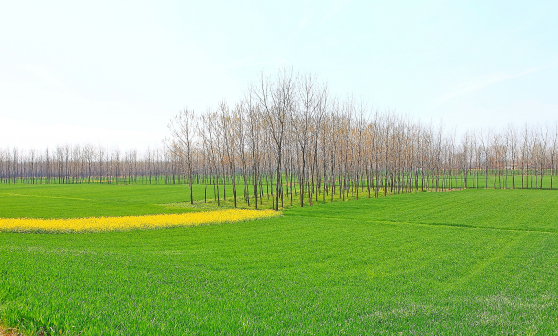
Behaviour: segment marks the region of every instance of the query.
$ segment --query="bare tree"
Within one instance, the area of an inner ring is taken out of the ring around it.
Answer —
[[[193,164],[192,160],[193,148],[193,142],[196,126],[196,118],[193,110],[191,110],[186,108],[178,113],[168,126],[171,132],[172,139],[168,145],[168,149],[170,150],[180,157],[184,163],[183,170],[187,175],[190,189],[190,203],[193,204],[193,180],[192,176],[193,170],[192,171]]]

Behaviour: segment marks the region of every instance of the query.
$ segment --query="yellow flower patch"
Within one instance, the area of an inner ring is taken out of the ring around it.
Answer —
[[[95,217],[63,219],[41,219],[19,218],[0,218],[0,231],[37,231],[60,232],[92,232],[115,231],[138,229],[160,228],[180,226],[189,226],[207,224],[227,223],[259,219],[274,217],[282,213],[271,210],[259,210],[229,209],[215,211],[186,213],[182,214],[169,214],[134,216],[112,217]]]

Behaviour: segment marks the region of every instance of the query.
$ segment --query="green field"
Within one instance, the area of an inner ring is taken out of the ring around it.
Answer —
[[[139,231],[76,234],[0,233],[0,322],[31,334],[42,330],[48,334],[89,335],[112,334],[383,334],[558,334],[558,192],[545,190],[463,190],[448,192],[422,192],[288,209],[279,218],[231,224]],[[187,187],[172,185],[0,185],[0,217],[58,218],[169,213],[204,209],[204,204],[191,207],[181,204],[188,199]],[[197,199],[203,199],[202,190],[196,190]]]

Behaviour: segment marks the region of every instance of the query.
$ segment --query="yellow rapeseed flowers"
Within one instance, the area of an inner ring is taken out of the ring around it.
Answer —
[[[282,213],[271,210],[261,210],[229,209],[227,210],[222,210],[203,212],[195,212],[180,214],[167,214],[136,216],[110,217],[96,217],[61,219],[43,219],[21,218],[0,218],[0,231],[16,231],[20,232],[29,231],[68,232],[94,232],[139,229],[159,228],[181,226],[187,226],[207,224],[228,223],[274,217]]]

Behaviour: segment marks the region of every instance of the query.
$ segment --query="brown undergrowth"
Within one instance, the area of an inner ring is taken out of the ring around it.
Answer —
[[[9,328],[4,326],[5,325],[0,324],[0,336],[25,336],[16,330],[18,329],[13,328]]]

